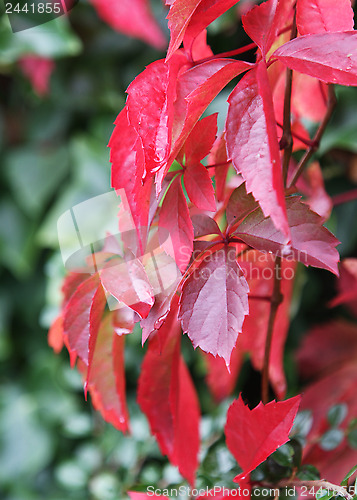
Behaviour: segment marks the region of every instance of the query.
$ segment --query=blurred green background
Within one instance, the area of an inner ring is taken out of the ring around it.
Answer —
[[[164,55],[142,43],[116,32],[99,19],[93,7],[83,0],[72,11],[69,19],[61,17],[41,27],[13,34],[1,4],[0,31],[0,264],[0,498],[7,500],[51,500],[76,499],[111,500],[125,497],[125,491],[134,484],[181,483],[179,473],[162,458],[135,403],[135,385],[142,357],[139,332],[129,337],[126,362],[132,435],[126,438],[105,423],[84,400],[81,380],[76,371],[70,369],[67,354],[55,355],[47,345],[47,329],[57,312],[60,299],[60,285],[64,270],[58,247],[56,222],[59,216],[75,204],[110,190],[109,152],[106,146],[113,128],[114,119],[124,105],[126,87],[147,64]],[[357,89],[339,89],[339,108],[322,144],[324,170],[331,195],[350,189],[357,183]],[[216,409],[203,384],[204,367],[185,338],[185,351],[196,381],[205,415],[202,426],[204,464],[199,475],[202,485],[224,483],[234,475],[236,464],[220,439],[206,457],[207,447],[221,434],[228,402]],[[287,357],[288,377],[293,391],[298,387],[298,381],[291,355],[301,333],[327,313],[321,304],[334,293],[333,279],[324,272],[303,270],[299,282],[305,300],[296,295],[295,314]],[[341,250],[344,256],[355,256],[357,240],[356,202],[336,207],[329,226],[342,242]],[[39,97],[21,68],[20,60],[29,53],[53,59],[55,63],[48,94]],[[210,26],[209,37],[215,52],[231,49],[247,41],[232,11]],[[240,388],[260,382],[248,365],[240,382]],[[167,33],[163,4],[158,0],[151,3],[163,28]],[[223,111],[220,123],[224,121],[226,90],[214,106],[214,111]]]

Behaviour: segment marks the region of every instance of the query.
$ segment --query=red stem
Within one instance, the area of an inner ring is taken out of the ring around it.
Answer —
[[[201,64],[208,61],[218,58],[229,58],[234,56],[239,55],[255,48],[256,48],[257,45],[253,42],[238,49],[221,53],[205,58],[199,60],[194,62],[195,65]]]
[[[357,200],[357,189],[355,189],[348,192],[342,193],[333,197],[332,198],[333,205],[336,206],[345,203]]]

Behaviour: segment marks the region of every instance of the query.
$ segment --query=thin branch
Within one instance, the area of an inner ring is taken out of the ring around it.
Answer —
[[[217,58],[227,58],[242,54],[257,47],[256,43],[253,42],[249,44],[234,50],[221,53],[205,58],[195,61],[194,62],[195,65],[201,64],[205,62],[210,61]]]
[[[284,149],[283,164],[283,174],[284,186],[286,185],[287,181],[288,170],[292,154],[293,146],[293,141],[291,127],[291,101],[292,87],[293,71],[289,67],[286,71],[286,80],[284,100],[283,129],[283,134],[280,141],[280,148]],[[296,10],[294,16],[292,25],[290,41],[297,37],[296,16]]]
[[[302,173],[305,167],[313,155],[318,146],[334,111],[337,102],[336,98],[333,84],[328,84],[328,106],[326,114],[317,131],[312,142],[312,146],[307,150],[296,168],[291,181],[289,184],[289,188],[295,185],[297,181]]]
[[[268,321],[267,334],[265,345],[264,362],[262,376],[262,400],[264,404],[269,403],[269,368],[271,348],[274,326],[275,321],[278,308],[283,299],[281,292],[281,257],[275,257],[275,262],[274,266],[275,270],[273,290],[271,298],[271,305],[269,319]]]

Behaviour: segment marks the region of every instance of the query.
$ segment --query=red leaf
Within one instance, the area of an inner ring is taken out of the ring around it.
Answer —
[[[351,362],[355,362],[357,358],[357,326],[344,320],[335,320],[314,327],[304,338],[300,347],[296,354],[300,372],[303,377],[315,378],[327,375],[333,371]]]
[[[228,373],[223,361],[219,358],[207,356],[208,373],[207,378],[207,383],[215,399],[219,401],[230,395],[234,389],[237,381],[245,354],[249,352],[253,367],[258,371],[263,370],[266,338],[271,305],[268,299],[272,295],[274,276],[274,257],[269,254],[263,255],[256,251],[250,251],[243,260],[239,258],[238,262],[242,269],[249,285],[249,313],[244,322],[242,332],[232,353],[230,368],[232,373]],[[286,388],[286,383],[283,360],[285,343],[290,323],[290,308],[294,282],[296,263],[282,259],[281,285],[283,300],[278,309],[272,339],[269,369],[269,379],[279,400],[285,396]]]
[[[251,410],[244,404],[241,395],[230,407],[227,414],[227,422],[225,428],[226,441],[229,449],[243,470],[242,473],[235,477],[234,481],[238,482],[242,480],[280,446],[287,442],[289,438],[289,434],[300,403],[301,397],[297,396],[288,400],[279,402],[273,401],[264,406],[261,402],[255,409]]]
[[[213,146],[211,153],[208,159],[208,164],[218,164],[219,166],[215,167],[214,171],[216,187],[216,196],[218,201],[223,201],[225,192],[227,175],[230,164],[228,162],[225,136],[223,133],[216,141]]]
[[[226,210],[227,223],[230,225],[238,222],[244,218],[258,207],[258,203],[257,203],[252,195],[247,193],[246,188],[244,182],[242,185],[235,189],[229,199]]]
[[[304,463],[310,463],[317,466],[322,476],[338,485],[348,470],[357,463],[357,450],[352,450],[345,438],[338,447],[330,451],[323,450],[318,443],[320,438],[330,427],[327,418],[328,409],[337,404],[347,405],[348,413],[340,425],[342,430],[346,431],[349,423],[357,414],[356,392],[357,374],[356,354],[357,346],[357,326],[344,320],[336,320],[313,328],[304,339],[300,348],[297,353],[297,357],[302,375],[319,379],[305,388],[301,406],[301,410],[312,410],[312,426],[307,438],[303,456]]]
[[[239,82],[229,98],[229,107],[226,125],[226,131],[227,151],[238,173],[241,173],[246,182],[247,193],[252,193],[255,199],[259,202],[266,217],[270,215],[276,227],[282,231],[287,241],[290,235],[286,212],[281,163],[273,105],[266,67],[263,61]]]
[[[304,449],[303,462],[315,465],[323,477],[332,482],[339,484],[348,470],[352,468],[357,462],[357,450],[351,449],[345,438],[339,446],[330,451],[323,450],[316,441],[330,428],[327,418],[328,409],[337,404],[345,404],[348,409],[347,415],[340,425],[341,429],[346,431],[348,424],[357,414],[356,390],[357,376],[357,365],[354,358],[353,362],[348,363],[334,370],[330,370],[326,376],[305,388],[301,406],[301,410],[311,410],[313,419],[311,429],[307,437],[307,443]],[[320,356],[319,351],[315,355],[315,359]],[[325,339],[321,337],[321,344]]]
[[[227,370],[227,367],[223,359],[219,357],[215,357],[210,354],[206,354],[205,357],[207,369],[206,382],[216,402],[218,403],[228,397],[233,393],[244,359],[244,354],[239,346],[241,336],[239,336],[236,347],[232,352],[230,363],[230,371]]]
[[[217,134],[217,112],[204,118],[197,122],[185,143],[184,147],[185,161],[185,166],[194,166],[207,156],[211,150]]]
[[[238,334],[242,329],[244,318],[248,313],[248,285],[235,259],[235,249],[231,247],[226,247],[206,257],[185,282],[182,291],[180,310],[183,332],[188,334],[195,348],[198,346],[206,352],[221,356],[225,359],[228,367],[232,350],[235,346]]]
[[[118,116],[115,122],[115,128],[109,142],[109,147],[111,148],[110,159],[112,166],[111,183],[112,187],[119,191],[124,208],[131,216],[138,233],[142,249],[145,245],[143,240],[142,229],[147,227],[148,223],[150,204],[151,187],[152,183],[151,179],[147,179],[143,186],[142,181],[145,174],[143,153],[140,141],[134,129],[129,123],[127,115],[127,107],[125,107]],[[122,190],[124,191],[127,200],[123,199]]]
[[[158,194],[161,190],[162,182],[171,164],[177,156],[195,125],[203,113],[210,103],[218,94],[234,77],[251,68],[252,64],[242,61],[236,61],[232,59],[216,59],[198,65],[182,73],[177,80],[176,95],[176,100],[174,104],[174,119],[171,155],[166,167],[159,170],[156,176],[157,190]]]
[[[90,0],[97,11],[99,16],[113,28],[127,35],[138,38],[152,45],[158,49],[163,49],[166,45],[166,40],[151,12],[149,0]]]
[[[90,362],[93,348],[99,328],[100,320],[103,314],[106,303],[106,299],[97,274],[95,274],[80,285],[71,297],[66,306],[64,313],[64,320],[63,322],[64,334],[67,338],[72,364],[78,355],[87,366]]]
[[[171,185],[164,199],[159,216],[159,237],[160,243],[167,253],[174,258],[180,270],[184,272],[191,257],[193,246],[193,228],[184,194],[181,185],[181,178],[179,175]],[[170,238],[166,238],[169,231]]]
[[[177,306],[175,305],[157,335],[150,341],[148,350],[143,361],[138,390],[138,404],[149,420],[151,431],[157,438],[162,453],[168,455],[170,462],[178,467],[182,474],[192,485],[198,464],[197,457],[199,446],[198,424],[199,420],[199,409],[197,397],[194,387],[183,360],[180,355],[181,328],[177,318]]]
[[[122,432],[128,432],[128,412],[126,403],[124,361],[124,347],[125,337],[116,333],[112,322],[113,318],[113,314],[108,314],[101,324],[98,333],[95,345],[90,371],[88,378],[88,389],[91,395],[93,405],[96,410],[100,411],[104,419]],[[120,324],[120,319],[117,314],[116,322]]]
[[[204,118],[195,125],[184,146],[183,151],[185,158],[184,183],[190,200],[201,210],[216,211],[216,206],[214,191],[211,179],[207,170],[200,162],[203,158],[207,156],[211,149],[216,137],[217,129],[217,113]]]
[[[330,307],[334,307],[343,304],[347,304],[350,310],[354,316],[357,316],[357,259],[349,258],[351,259],[344,259],[340,267],[340,278],[338,282],[338,287],[339,293],[330,303]]]
[[[39,96],[43,97],[49,93],[49,84],[51,75],[55,67],[55,64],[53,60],[35,55],[26,55],[19,60],[19,65],[21,69],[24,74],[30,81],[32,85],[33,89]]]
[[[184,174],[184,182],[189,198],[196,207],[202,210],[206,210],[212,212],[216,211],[216,203],[214,194],[214,190],[210,176],[205,166],[198,162],[195,166],[191,166],[185,169]]]
[[[277,58],[287,66],[292,69],[319,79],[326,83],[334,83],[342,85],[357,85],[357,31],[352,31],[348,32],[326,33],[302,36],[295,39],[285,44],[276,50],[272,57]]]
[[[202,237],[208,235],[215,234],[219,235],[221,232],[216,221],[207,215],[203,214],[192,215],[192,221],[194,229],[194,237],[197,238]]]
[[[282,233],[275,229],[273,222],[269,217],[265,218],[263,213],[259,208],[249,214],[238,227],[234,234],[250,246],[264,252],[271,252],[286,258],[290,257],[301,262],[305,265],[326,269],[338,275],[338,268],[339,254],[335,247],[339,244],[338,240],[322,225],[323,219],[310,210],[308,206],[301,202],[300,197],[293,196],[286,199],[288,220],[291,231],[291,245],[284,244],[285,239]]]
[[[280,30],[286,25],[292,22],[293,14],[293,9],[295,0],[287,0],[282,2],[277,0],[270,0],[254,7],[245,15],[242,18],[243,25],[246,32],[249,36],[259,47],[264,57],[265,57],[275,40]]]
[[[300,192],[307,196],[307,202],[312,211],[316,212],[319,215],[325,220],[329,219],[333,206],[332,200],[325,190],[325,185],[321,168],[318,162],[312,162],[304,172],[304,175],[300,177],[296,185]]]
[[[354,27],[353,10],[351,4],[351,0],[342,0],[337,3],[333,0],[300,0],[297,2],[296,15],[297,25],[300,35],[306,35],[327,32],[352,31]]]
[[[274,257],[270,254],[263,255],[256,251],[252,251],[247,254],[245,260],[237,260],[245,275],[250,289],[249,308],[250,313],[245,320],[242,333],[238,339],[237,350],[249,353],[253,367],[258,371],[263,371],[265,349],[271,305],[270,301],[266,299],[272,296],[274,281]],[[274,324],[270,354],[269,373],[269,379],[278,398],[282,399],[286,392],[286,381],[284,367],[284,361],[285,343],[290,324],[290,309],[297,263],[283,259],[281,267],[281,290],[283,297],[283,301],[279,306]]]
[[[239,0],[174,0],[171,4],[170,11],[168,15],[168,25],[171,33],[171,37],[167,55],[168,60],[180,46],[186,33],[186,40],[189,41],[185,45],[191,45],[193,41],[207,26],[231,7]]]
[[[207,31],[205,28],[195,39],[191,46],[187,46],[187,38],[184,42],[184,48],[187,54],[191,53],[193,61],[198,61],[213,56],[213,53],[210,47],[207,43]]]
[[[177,54],[170,62],[166,63],[162,60],[155,61],[136,77],[127,89],[128,95],[127,105],[129,122],[135,129],[140,138],[145,160],[145,174],[154,172],[167,163],[171,148],[171,141],[173,118],[173,107],[178,70],[186,62],[186,58],[181,54]]]
[[[119,303],[123,303],[135,311],[142,318],[147,316],[154,302],[153,290],[142,264],[139,259],[129,259],[125,260],[118,258],[110,261],[100,272],[100,276],[103,287],[107,293],[111,294]]]
[[[173,299],[173,295],[182,277],[182,275],[177,266],[173,258],[163,252],[159,253],[152,253],[149,261],[145,263],[145,267],[149,280],[153,287],[155,295],[155,302],[147,317],[141,320],[140,324],[142,328],[142,344],[144,344],[150,334],[161,327],[169,312],[171,307],[171,303]]]
[[[62,349],[64,344],[63,341],[64,332],[63,329],[63,318],[62,313],[54,320],[49,330],[48,335],[48,344],[54,351],[57,355]]]

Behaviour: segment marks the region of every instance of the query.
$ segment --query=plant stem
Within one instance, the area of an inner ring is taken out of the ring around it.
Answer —
[[[295,131],[291,130],[291,133],[292,137],[297,139],[308,147],[313,146],[314,144],[312,140],[308,139],[307,139],[303,137]],[[283,129],[283,125],[277,121],[277,126]]]
[[[330,120],[334,110],[337,102],[336,98],[333,84],[329,84],[328,89],[328,97],[327,110],[325,116],[318,129],[313,139],[312,144],[308,150],[307,150],[296,168],[291,181],[289,184],[289,188],[295,185],[297,181],[302,173],[307,163],[308,163],[318,146],[329,121]]]
[[[286,80],[284,100],[283,129],[283,134],[280,141],[280,148],[284,149],[283,164],[283,176],[284,186],[286,186],[287,180],[288,170],[292,154],[293,146],[293,141],[291,127],[291,101],[292,87],[293,71],[289,67],[286,71]],[[290,41],[297,37],[296,16],[296,10],[295,12],[293,22],[291,30],[291,34]]]
[[[280,305],[283,299],[281,292],[281,257],[275,257],[275,262],[274,266],[275,270],[273,290],[271,298],[271,305],[267,330],[267,335],[265,344],[264,362],[262,376],[262,400],[264,404],[269,403],[269,367],[271,347],[272,340],[275,320],[279,305]]]
[[[206,165],[206,169],[215,168],[217,167],[230,165],[233,162],[231,161],[224,161],[226,162],[215,163],[217,164]]]
[[[348,493],[344,487],[331,483],[325,480],[306,480],[291,479],[293,480],[281,481],[275,486],[282,487],[300,487],[304,486],[310,488],[316,488],[316,492],[319,488],[336,492],[339,495],[344,497],[349,500],[352,500],[353,496]]]
[[[205,58],[199,60],[194,62],[195,65],[201,64],[208,61],[218,58],[227,58],[242,54],[257,47],[256,43],[253,42],[249,44],[234,50],[221,53]]]
[[[337,195],[332,198],[333,205],[336,206],[345,203],[357,200],[357,189],[356,189]]]

